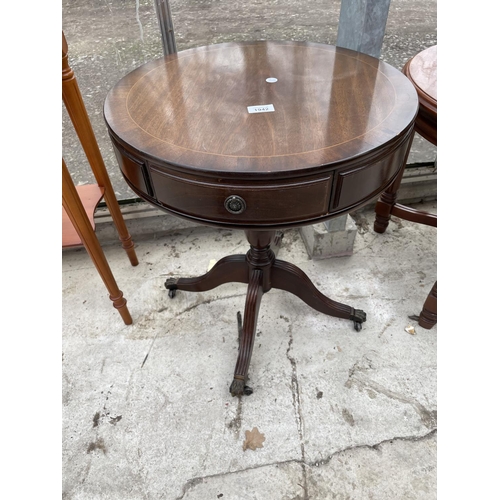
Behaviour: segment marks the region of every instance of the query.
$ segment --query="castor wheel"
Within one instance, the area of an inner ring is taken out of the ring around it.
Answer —
[[[355,330],[359,332],[362,328],[362,323],[366,321],[366,313],[363,311],[358,309],[354,309],[354,313],[351,317],[350,319],[353,320]]]
[[[177,288],[176,283],[177,285],[177,279],[173,278],[170,278],[166,280],[165,284],[164,284],[168,291],[168,294],[170,298],[174,298],[176,294]]]
[[[250,387],[246,385],[245,384],[243,379],[239,377],[235,377],[231,385],[229,390],[232,396],[239,396],[244,395],[248,396],[252,394],[253,394],[253,388]]]

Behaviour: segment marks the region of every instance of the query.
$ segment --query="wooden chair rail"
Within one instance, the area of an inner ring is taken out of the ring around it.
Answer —
[[[391,214],[395,216],[403,219],[408,221],[426,225],[434,227],[437,227],[437,216],[438,215],[419,210],[397,203],[393,206]]]

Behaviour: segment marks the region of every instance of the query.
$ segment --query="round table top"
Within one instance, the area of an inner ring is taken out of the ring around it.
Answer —
[[[368,154],[403,135],[413,123],[418,109],[418,99],[414,86],[402,73],[391,66],[370,56],[335,46],[302,42],[280,42],[261,41],[221,44],[191,49],[148,62],[125,76],[109,91],[104,108],[104,116],[110,131],[123,143],[150,158],[168,162],[177,166],[224,173],[306,172]]]
[[[409,60],[403,68],[403,72],[415,87],[418,95],[419,103],[419,113],[416,120],[415,129],[419,134],[433,144],[437,146],[437,44],[422,51]]]
[[[423,98],[430,104],[437,106],[437,44],[424,50],[413,57],[405,68],[404,72],[415,86],[419,95]]]

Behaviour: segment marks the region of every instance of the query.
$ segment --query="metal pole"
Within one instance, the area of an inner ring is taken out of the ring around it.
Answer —
[[[390,5],[390,0],[342,0],[339,21],[337,41],[336,45],[342,47],[358,51],[372,56],[378,58],[380,57]]]
[[[162,38],[163,50],[165,56],[177,52],[170,6],[168,0],[154,0],[160,28]]]

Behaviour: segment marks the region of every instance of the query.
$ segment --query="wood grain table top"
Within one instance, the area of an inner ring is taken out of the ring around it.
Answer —
[[[385,63],[367,55],[329,45],[301,42],[280,42],[260,41],[222,44],[191,49],[154,60],[129,73],[113,87],[106,98],[104,114],[110,133],[129,148],[148,158],[167,161],[174,166],[227,175],[250,174],[257,175],[290,172],[307,174],[370,154],[403,136],[412,124],[418,110],[418,100],[414,86],[400,71]]]
[[[437,44],[420,52],[408,61],[403,68],[403,72],[414,86],[417,92],[419,103],[419,111],[416,122],[415,129],[419,134],[433,144],[437,146]]]
[[[433,101],[437,104],[437,44],[424,50],[411,59],[408,68],[407,74],[419,91],[423,92],[428,96],[428,100]]]

